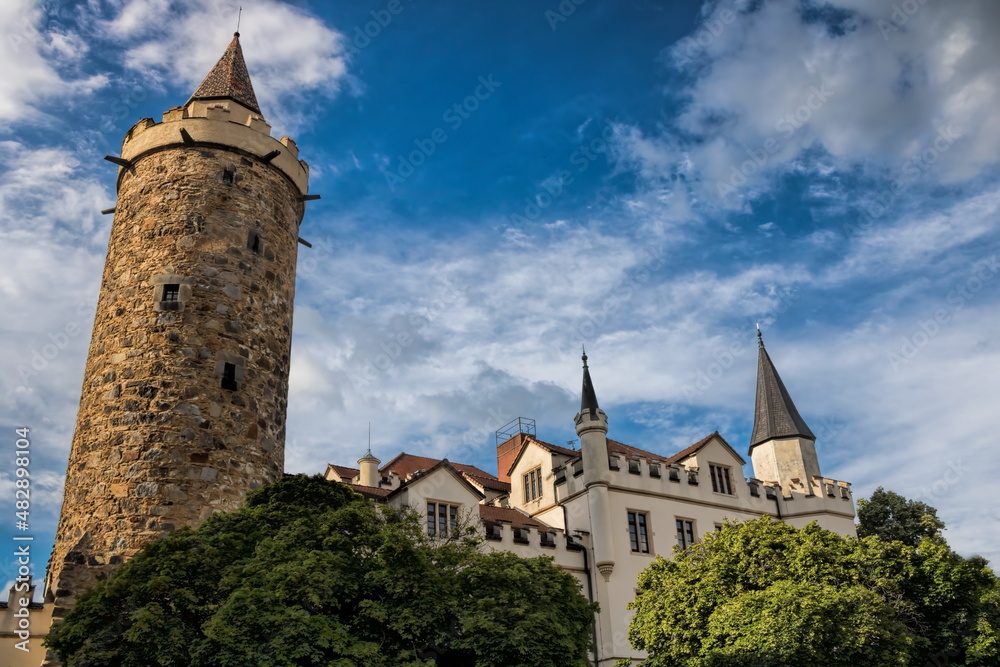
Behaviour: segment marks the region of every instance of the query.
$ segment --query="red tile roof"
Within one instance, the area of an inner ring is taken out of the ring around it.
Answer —
[[[216,99],[230,99],[239,103],[258,114],[261,113],[244,59],[237,32],[222,56],[193,94],[191,99],[211,100]]]
[[[427,471],[440,464],[443,460],[433,458],[409,454],[402,452],[380,468],[382,475],[387,476],[394,471],[403,480],[419,470]],[[501,492],[510,492],[510,484],[501,481],[495,476],[472,465],[456,463],[449,461],[450,465],[469,480],[484,488]]]
[[[704,438],[669,457],[637,448],[608,438],[607,443],[608,452],[621,454],[627,457],[639,457],[647,459],[661,460],[668,464],[675,463],[680,461],[694,454],[707,444],[714,438],[721,437],[717,430]]]
[[[667,464],[676,463],[694,454],[716,437],[720,437],[718,431],[716,431],[701,440],[693,444],[670,457],[666,461]]]
[[[333,464],[327,464],[336,471],[339,476],[345,481],[349,481],[355,477],[360,473],[359,469]]]
[[[391,489],[376,487],[371,487],[358,484],[352,484],[346,483],[346,485],[366,498],[378,500],[386,498],[392,491]]]
[[[553,452],[572,457],[578,456],[582,453],[578,450],[571,449],[539,440],[531,436],[530,440],[536,443],[546,449]]]
[[[521,511],[514,508],[506,508],[487,505],[479,505],[480,518],[485,522],[491,523],[504,522],[509,523],[515,528],[527,526],[532,526],[543,530],[547,530],[551,527],[539,520],[529,516]]]
[[[402,452],[379,469],[383,476],[387,476],[394,471],[401,479],[405,479],[418,470],[428,470],[438,464],[442,460],[432,458],[414,455]]]
[[[464,464],[452,463],[453,466],[472,482],[490,490],[509,494],[511,487],[510,483],[504,482],[498,479],[494,476],[481,470],[474,466]]]
[[[556,445],[539,440],[533,436],[525,436],[524,445],[513,459],[509,465],[506,475],[510,474],[519,461],[528,444],[533,443],[550,452],[574,458],[581,456],[581,452]]]

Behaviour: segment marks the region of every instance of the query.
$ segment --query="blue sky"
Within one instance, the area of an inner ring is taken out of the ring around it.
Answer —
[[[299,248],[286,470],[320,473],[328,462],[351,464],[365,452],[370,421],[373,452],[385,461],[402,450],[476,464],[494,472],[494,429],[515,416],[537,419],[539,438],[561,444],[572,439],[580,382],[579,346],[586,344],[599,398],[617,439],[668,455],[715,430],[744,452],[752,424],[756,362],[754,323],[760,321],[771,355],[818,442],[824,475],[852,482],[858,498],[880,485],[937,506],[958,551],[999,559],[997,480],[998,252],[1000,55],[1000,6],[988,1],[855,0],[673,2],[519,1],[476,3],[377,0],[334,3],[243,0],[241,40],[261,107],[276,134],[294,136],[312,169],[311,190],[324,198],[310,204],[300,233],[314,248]],[[41,575],[53,535],[111,219],[99,212],[114,205],[114,167],[103,161],[135,121],[183,103],[222,53],[236,25],[236,1],[121,0],[66,4],[13,0],[0,7],[4,72],[0,79],[0,293],[5,310],[0,361],[0,420],[11,444],[16,426],[31,427],[35,572]],[[0,469],[0,496],[11,504],[0,538],[13,545],[13,458]],[[11,556],[2,557],[4,578],[16,572]]]

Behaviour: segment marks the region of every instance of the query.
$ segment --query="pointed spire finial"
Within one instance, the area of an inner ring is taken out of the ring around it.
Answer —
[[[367,451],[364,458],[373,458],[371,450],[371,423],[369,420],[368,425],[368,444]]]
[[[242,8],[240,5],[239,9],[237,26],[236,30],[234,33],[235,38],[240,36],[240,34],[239,29],[241,21]]]
[[[587,363],[588,358],[584,349],[582,356],[583,364],[583,381],[581,403],[581,414],[585,411],[589,411],[591,421],[599,419],[598,412],[599,408],[595,391]]]
[[[582,359],[584,366],[583,366],[585,369],[589,367],[587,365],[588,357],[585,350],[585,346],[583,344],[581,345],[582,351]]]
[[[759,348],[763,348],[764,346],[763,340],[762,337],[762,332],[758,321],[756,324],[757,332],[757,336]]]

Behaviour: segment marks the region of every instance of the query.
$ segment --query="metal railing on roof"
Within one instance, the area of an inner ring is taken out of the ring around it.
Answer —
[[[522,433],[534,436],[536,433],[536,423],[534,419],[519,417],[510,421],[495,432],[496,442],[498,445],[516,435]]]

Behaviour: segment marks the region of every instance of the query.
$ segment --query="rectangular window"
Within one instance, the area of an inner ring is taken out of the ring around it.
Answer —
[[[248,238],[248,247],[254,254],[262,254],[262,237],[258,232],[250,231]]]
[[[541,468],[536,468],[523,476],[524,490],[524,496],[525,502],[533,500],[541,497],[543,492]]]
[[[236,378],[236,365],[231,363],[224,363],[221,385],[222,388],[234,391],[238,389],[238,386]]]
[[[676,522],[678,544],[682,549],[691,546],[695,540],[693,524],[694,522],[690,520],[681,519],[677,519]]]
[[[427,502],[427,534],[431,537],[439,537],[446,538],[453,534],[457,531],[458,517],[458,506],[443,503]]]
[[[731,495],[733,495],[730,477],[730,470],[728,467],[710,464],[710,472],[712,483],[713,492]]]
[[[638,553],[649,553],[648,524],[648,514],[641,512],[627,511],[629,530],[631,551]]]
[[[177,302],[179,299],[179,284],[165,284],[163,287],[163,291],[161,301],[164,302]]]

